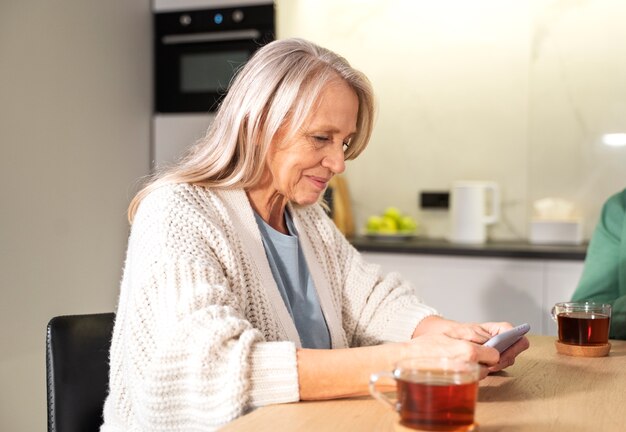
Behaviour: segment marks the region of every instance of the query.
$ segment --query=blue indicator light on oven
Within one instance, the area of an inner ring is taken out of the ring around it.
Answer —
[[[215,24],[221,24],[223,21],[223,15],[219,13],[218,13],[214,15],[214,20]]]

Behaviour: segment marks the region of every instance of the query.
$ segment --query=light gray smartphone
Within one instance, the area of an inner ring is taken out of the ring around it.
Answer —
[[[512,345],[525,335],[530,329],[530,325],[527,323],[525,323],[520,325],[493,337],[483,344],[486,346],[489,346],[495,348],[501,353],[503,352]]]

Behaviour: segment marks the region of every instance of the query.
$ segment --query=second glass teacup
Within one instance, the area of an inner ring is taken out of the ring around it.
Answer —
[[[561,303],[556,303],[552,310],[552,317],[557,323],[559,341],[565,344],[583,346],[595,346],[608,344],[611,313],[611,304],[588,302],[563,302]]]

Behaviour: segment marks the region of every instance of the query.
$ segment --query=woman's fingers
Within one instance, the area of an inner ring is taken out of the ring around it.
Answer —
[[[453,338],[465,340],[481,344],[483,343],[491,337],[491,335],[488,330],[487,330],[478,324],[458,324],[460,325],[450,328],[445,334]]]
[[[455,357],[467,361],[476,362],[491,367],[495,366],[499,363],[500,355],[496,349],[461,339],[454,338],[444,334],[436,334],[432,335],[426,335],[417,337],[408,342],[406,356],[421,356],[425,355]]]
[[[517,356],[522,352],[529,348],[530,344],[529,340],[525,337],[523,337],[501,354],[499,362],[489,368],[490,372],[496,372],[513,365]]]

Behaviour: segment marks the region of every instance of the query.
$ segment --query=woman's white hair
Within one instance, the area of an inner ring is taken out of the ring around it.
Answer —
[[[352,138],[350,147],[346,151],[346,159],[354,159],[364,150],[371,136],[374,118],[374,100],[372,86],[365,75],[351,67],[344,58],[329,50],[303,39],[294,38],[274,41],[259,49],[236,75],[204,138],[200,139],[177,164],[155,175],[130,203],[128,215],[131,222],[141,200],[151,191],[162,185],[170,183],[192,183],[214,188],[246,188],[255,184],[262,174],[269,146],[280,127],[287,125],[286,139],[295,135],[302,126],[324,87],[333,80],[342,79],[355,91],[359,101],[356,135]]]

